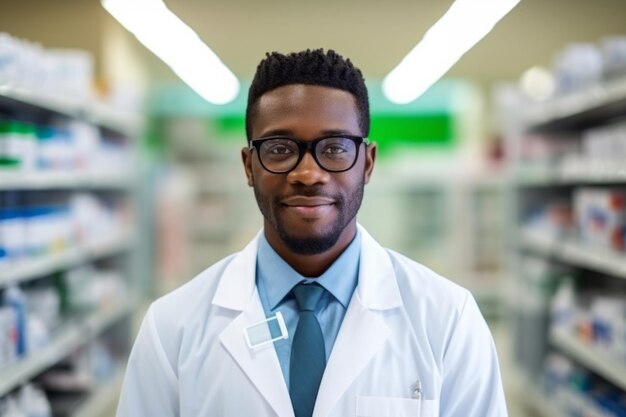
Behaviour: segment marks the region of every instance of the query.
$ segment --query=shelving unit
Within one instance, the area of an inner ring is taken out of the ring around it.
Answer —
[[[626,167],[622,164],[608,162],[604,164],[600,165],[587,161],[579,160],[556,166],[551,168],[541,169],[521,169],[515,174],[516,184],[520,186],[543,186],[547,187],[558,186],[572,186],[580,184],[610,184],[626,182]]]
[[[92,242],[80,247],[70,249],[54,254],[40,257],[30,260],[22,261],[15,265],[8,268],[0,269],[0,286],[5,286],[11,284],[36,278],[89,261],[108,256],[127,250],[133,247],[136,238],[128,233],[120,233],[109,237]]]
[[[550,334],[550,340],[552,344],[568,354],[578,362],[623,390],[626,391],[626,364],[620,363],[614,358],[614,354],[606,349],[591,345],[584,344],[572,335],[562,331],[552,331]]]
[[[131,176],[114,172],[107,173],[97,172],[82,172],[78,173],[70,172],[37,173],[10,173],[0,173],[0,191],[13,190],[41,190],[64,189],[116,189],[123,190],[131,188],[134,180]]]
[[[49,254],[7,262],[0,267],[0,294],[9,285],[29,285],[54,274],[87,264],[99,262],[117,269],[124,276],[127,296],[113,304],[98,304],[95,309],[87,314],[71,313],[63,317],[58,328],[52,331],[50,344],[8,365],[0,366],[0,400],[94,340],[110,338],[120,352],[127,351],[131,342],[130,325],[139,304],[141,291],[138,254],[141,243],[136,226],[131,225],[91,239],[82,239],[82,243],[58,249]],[[88,99],[75,99],[8,86],[0,86],[0,115],[10,119],[24,117],[25,121],[80,120],[98,128],[102,136],[109,135],[124,146],[124,151],[133,156],[137,148],[137,138],[142,127],[142,119]],[[14,171],[0,168],[0,195],[8,193],[14,198],[24,195],[37,201],[50,194],[68,196],[78,193],[113,195],[132,211],[137,210],[140,181],[137,166],[129,166],[127,171],[113,168],[108,171],[88,167],[74,171]],[[95,388],[71,415],[77,417],[96,417],[115,400],[124,371],[124,362],[116,364],[118,370],[114,378]]]
[[[132,115],[120,112],[105,105],[86,98],[82,99],[64,97],[60,95],[53,95],[9,85],[0,85],[0,106],[39,111],[49,112],[73,118],[82,119],[99,126],[103,127],[134,137],[141,128],[141,119]]]
[[[595,86],[578,91],[552,101],[536,105],[529,109],[524,118],[524,124],[529,127],[529,132],[543,132],[548,133],[566,131],[576,131],[585,126],[601,124],[608,119],[626,114],[626,76]]]
[[[524,231],[520,233],[520,246],[526,250],[542,254],[549,257],[555,258],[564,263],[593,270],[600,273],[611,275],[617,278],[626,279],[626,256],[622,253],[614,251],[599,250],[589,245],[584,244],[574,240],[555,237],[535,232]]]
[[[133,300],[128,301],[102,311],[96,311],[82,319],[64,325],[56,334],[48,347],[0,371],[0,397],[5,395],[16,387],[28,381],[54,364],[82,345],[96,337],[104,330],[132,312],[134,308]]]
[[[531,105],[527,103],[521,111],[513,112],[511,107],[504,127],[508,152],[512,159],[511,179],[513,186],[517,228],[514,249],[518,261],[516,282],[518,286],[516,298],[523,300],[514,310],[517,326],[515,345],[530,346],[523,342],[531,337],[544,359],[550,350],[555,351],[612,384],[615,388],[626,392],[626,362],[621,362],[607,350],[592,344],[586,345],[570,334],[552,331],[550,324],[551,278],[538,279],[544,272],[529,272],[524,257],[529,254],[534,259],[546,260],[548,265],[575,271],[574,276],[581,278],[603,276],[602,280],[584,279],[587,290],[599,291],[601,285],[623,286],[626,275],[626,253],[593,245],[580,239],[576,231],[556,232],[544,227],[542,222],[524,223],[527,219],[537,219],[537,209],[553,202],[572,201],[572,195],[580,188],[623,188],[626,184],[626,165],[617,159],[604,161],[592,160],[584,155],[560,155],[554,160],[537,163],[521,153],[522,147],[520,143],[528,137],[540,137],[546,141],[581,140],[582,132],[612,124],[626,116],[626,76],[600,85],[584,89],[551,101]],[[530,390],[525,397],[530,406],[545,417],[563,417],[565,413],[549,402],[543,393]],[[538,361],[518,352],[517,358],[521,371],[527,374],[528,386],[536,385],[544,370]],[[572,391],[567,393],[569,401],[574,403],[587,401]],[[542,329],[536,335],[532,329]]]
[[[574,336],[563,331],[552,331],[550,334],[550,340],[552,344],[567,353],[580,364],[586,367],[622,389],[626,389],[626,366],[617,364],[610,360],[612,354],[603,349],[584,344],[575,338]],[[555,398],[549,398],[535,387],[535,383],[528,378],[524,378],[523,390],[520,395],[529,407],[541,417],[565,417],[570,415],[563,411],[556,405]],[[581,398],[576,398],[574,392],[566,392],[567,400],[574,403],[581,403],[580,406],[584,407],[584,400]]]

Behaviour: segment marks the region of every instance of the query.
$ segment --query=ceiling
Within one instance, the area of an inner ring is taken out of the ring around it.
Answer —
[[[385,2],[372,0],[321,0],[311,1],[289,0],[237,0],[221,1],[199,0],[165,0],[168,7],[193,28],[199,35],[240,78],[251,78],[259,61],[267,51],[285,52],[318,47],[331,48],[352,59],[363,71],[367,78],[382,78],[417,43],[424,33],[449,7],[451,0],[389,0]],[[626,0],[522,0],[520,4],[496,26],[494,30],[453,67],[447,76],[469,78],[481,84],[507,79],[515,79],[528,67],[538,64],[549,65],[555,53],[567,43],[577,41],[596,41],[609,34],[626,34]],[[116,24],[101,7],[98,0],[23,0],[19,1],[1,0],[0,31],[38,41],[49,47],[71,47],[91,50],[97,57],[101,57],[104,27]],[[169,69],[132,39],[137,54],[154,80],[175,78]]]

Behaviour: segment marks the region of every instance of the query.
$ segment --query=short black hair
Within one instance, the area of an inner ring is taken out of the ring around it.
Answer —
[[[267,53],[265,58],[259,64],[249,90],[246,112],[246,131],[247,139],[251,141],[251,124],[256,112],[256,105],[260,97],[269,91],[282,86],[294,84],[301,84],[316,85],[340,89],[349,92],[354,96],[359,116],[359,126],[365,138],[369,135],[370,119],[368,93],[362,73],[349,59],[345,59],[333,50],[314,49],[291,53],[285,55],[277,52]]]

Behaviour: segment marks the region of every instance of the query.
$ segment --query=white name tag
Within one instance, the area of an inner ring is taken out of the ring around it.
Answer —
[[[248,348],[255,349],[279,340],[283,340],[288,338],[288,334],[284,319],[281,312],[277,312],[275,316],[266,319],[251,325],[244,329],[244,333]]]

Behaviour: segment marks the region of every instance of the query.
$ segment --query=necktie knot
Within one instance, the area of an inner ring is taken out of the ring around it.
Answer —
[[[300,311],[314,311],[325,290],[323,287],[317,284],[297,284],[292,290]]]

